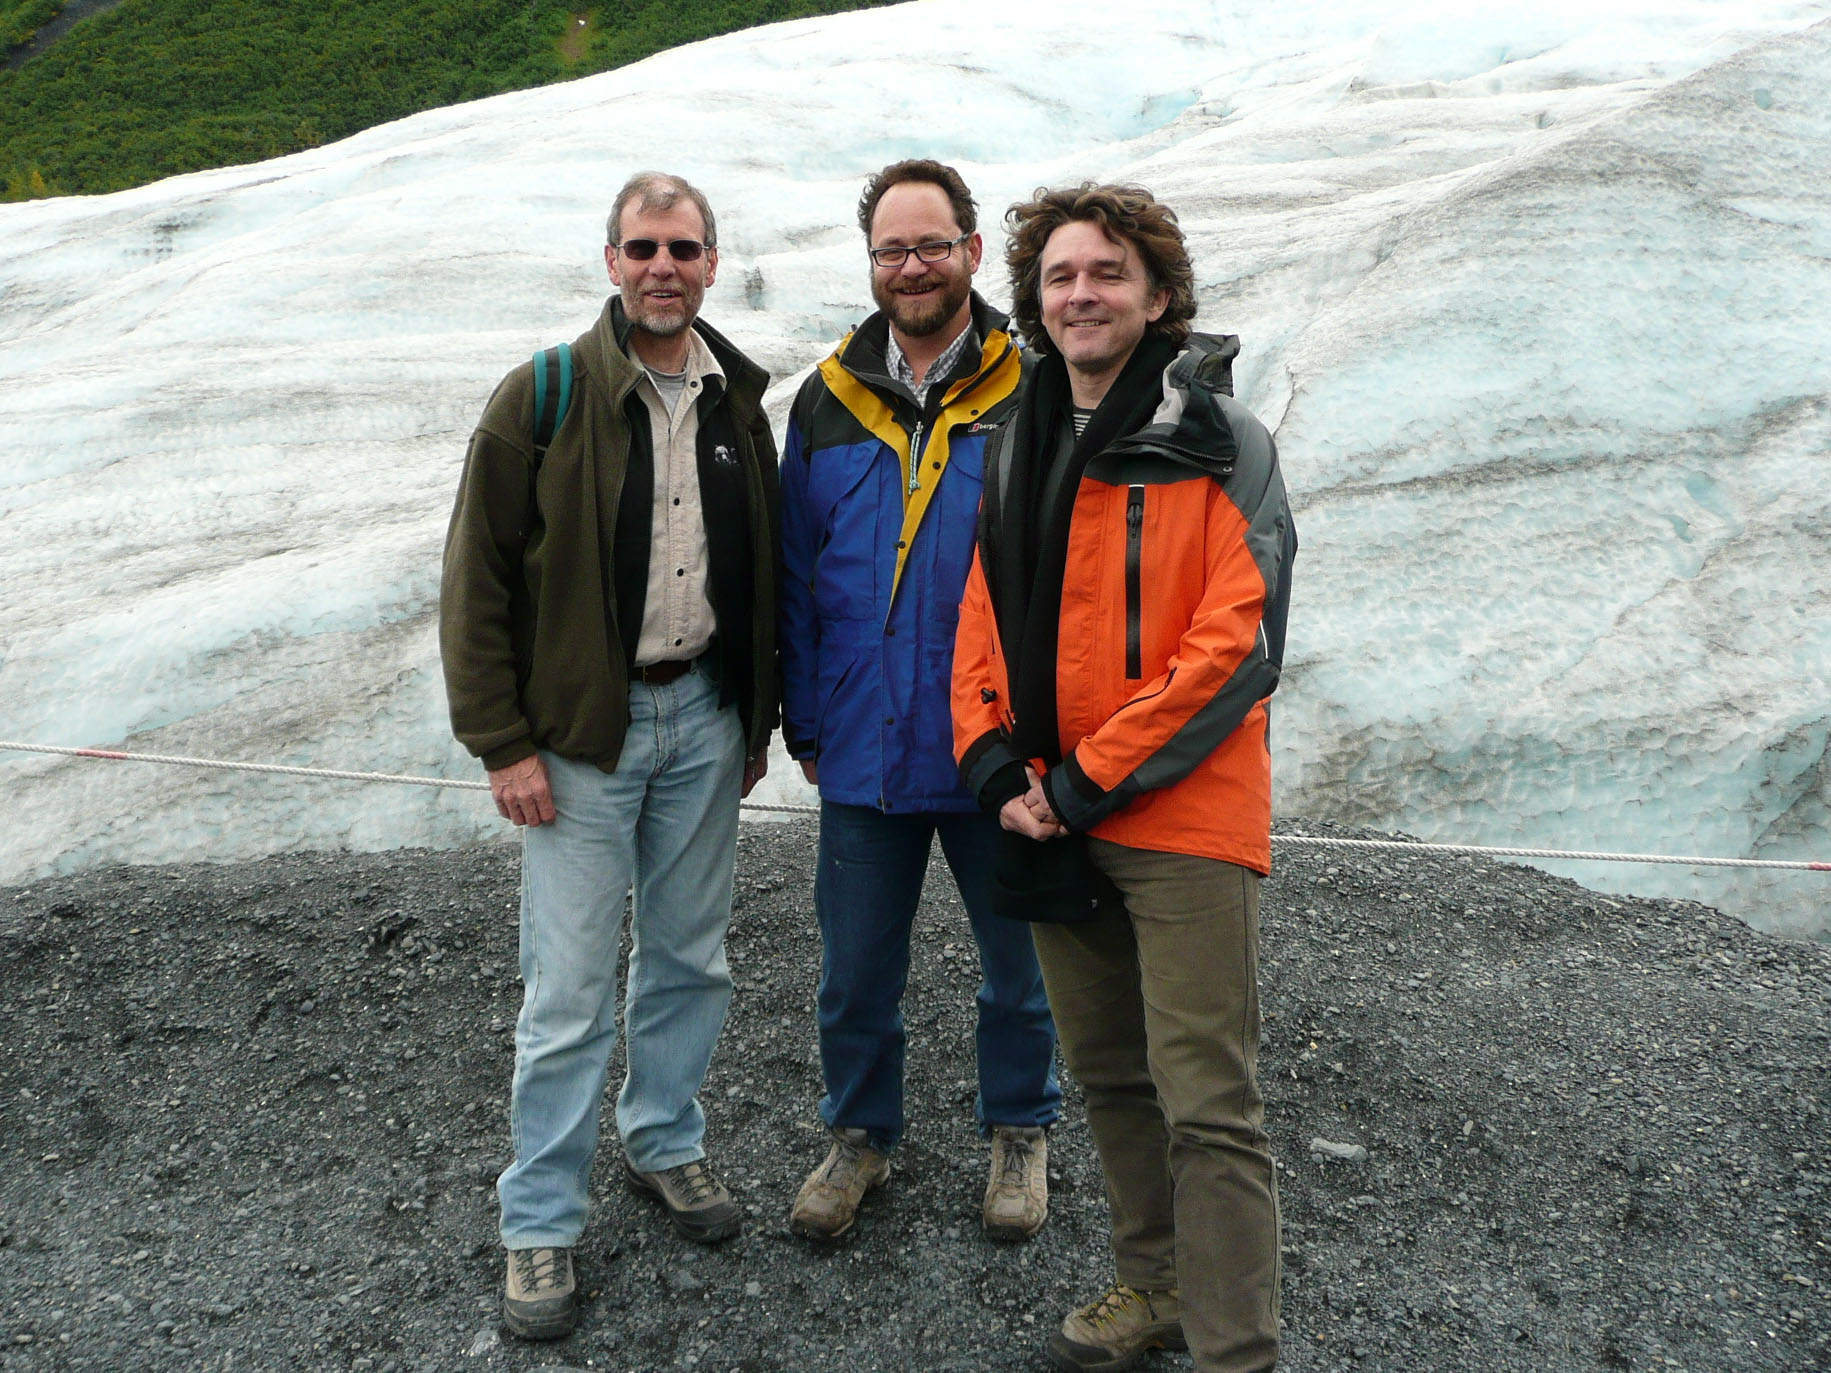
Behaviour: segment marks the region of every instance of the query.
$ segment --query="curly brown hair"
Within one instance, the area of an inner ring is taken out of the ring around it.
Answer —
[[[1090,181],[1071,188],[1036,188],[1032,200],[1012,205],[1004,217],[1010,234],[1005,257],[1013,294],[1013,317],[1028,346],[1047,352],[1052,348],[1041,318],[1040,265],[1045,246],[1054,231],[1073,221],[1094,222],[1114,243],[1129,242],[1138,253],[1152,289],[1167,289],[1170,298],[1164,312],[1146,331],[1179,344],[1188,337],[1196,310],[1192,267],[1175,213],[1140,185],[1100,185]]]

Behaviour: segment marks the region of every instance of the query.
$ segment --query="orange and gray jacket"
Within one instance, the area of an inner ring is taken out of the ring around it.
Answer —
[[[949,685],[959,602],[974,551],[984,446],[1009,407],[1021,374],[1020,355],[1003,316],[975,294],[971,303],[979,350],[968,350],[917,409],[912,393],[889,377],[885,360],[888,321],[880,312],[865,320],[804,383],[791,410],[781,467],[783,580],[779,598],[784,740],[791,757],[817,760],[822,798],[892,812],[973,811],[977,802],[963,789],[953,756]]]
[[[1194,335],[1181,348],[1147,337],[1132,360],[1149,368],[1130,378],[1138,424],[1100,440],[1101,411],[1078,444],[1027,390],[1067,392],[1061,362],[1047,357],[1034,371],[1014,415],[988,451],[979,547],[961,609],[953,678],[956,752],[968,789],[991,807],[1021,789],[1022,763],[1037,767],[1053,810],[1070,829],[1133,847],[1206,856],[1269,872],[1271,786],[1266,703],[1280,676],[1295,534],[1269,431],[1230,395],[1235,338]],[[1050,501],[1022,498],[1023,492],[1049,489],[1036,475],[1063,456],[1076,462]],[[1102,407],[1121,404],[1118,383]]]

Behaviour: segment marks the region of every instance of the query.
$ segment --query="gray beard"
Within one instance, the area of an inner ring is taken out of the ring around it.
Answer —
[[[648,317],[648,312],[639,315],[634,308],[626,308],[633,330],[661,338],[670,338],[679,335],[691,326],[692,318],[686,316],[676,317],[664,317],[658,320]]]

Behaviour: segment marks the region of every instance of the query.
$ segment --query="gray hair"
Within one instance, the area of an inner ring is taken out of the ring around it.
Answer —
[[[640,211],[666,211],[684,199],[695,205],[702,217],[706,247],[715,247],[717,242],[714,215],[705,195],[681,177],[670,174],[648,171],[634,174],[619,191],[607,220],[607,243],[614,245],[620,242],[620,217],[631,202],[637,202]]]

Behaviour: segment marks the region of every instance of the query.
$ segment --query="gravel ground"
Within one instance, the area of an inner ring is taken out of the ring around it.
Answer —
[[[810,911],[813,829],[800,824],[746,826],[730,948],[738,995],[706,1088],[712,1153],[749,1215],[744,1237],[712,1252],[676,1240],[653,1207],[621,1190],[610,1130],[579,1262],[586,1297],[580,1331],[563,1344],[526,1347],[499,1333],[493,1177],[503,1163],[514,1013],[517,850],[512,844],[451,853],[301,854],[250,864],[107,869],[0,891],[0,1024],[0,1369],[12,1370],[349,1369],[1033,1370],[1052,1322],[1107,1281],[1103,1196],[1077,1096],[1052,1137],[1053,1216],[1034,1243],[994,1248],[976,1228],[986,1157],[970,1126],[972,944],[942,868],[920,918],[909,998],[911,1127],[892,1177],[846,1242],[823,1251],[789,1236],[785,1213],[801,1176],[822,1155],[812,1011],[819,947]],[[1525,868],[1465,860],[1284,848],[1264,899],[1265,1078],[1284,1203],[1286,1370],[1802,1370],[1831,1368],[1831,945],[1777,941],[1701,905],[1605,897]],[[1150,1369],[1188,1368],[1186,1355],[1157,1355]]]

